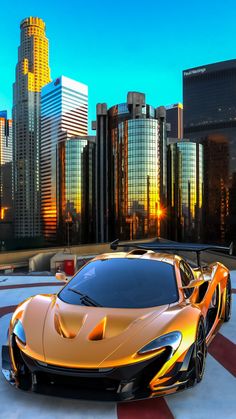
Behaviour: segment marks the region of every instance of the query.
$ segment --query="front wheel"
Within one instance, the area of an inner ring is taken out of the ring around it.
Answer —
[[[229,275],[226,287],[225,296],[225,313],[224,322],[228,322],[230,320],[231,314],[232,301],[231,284],[231,280]]]
[[[198,324],[196,335],[196,338],[193,351],[191,365],[193,373],[193,384],[195,380],[198,384],[202,379],[204,374],[205,368],[205,361],[207,352],[205,328],[204,323],[202,319],[201,318]]]

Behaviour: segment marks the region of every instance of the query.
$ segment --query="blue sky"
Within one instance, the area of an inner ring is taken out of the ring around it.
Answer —
[[[228,59],[236,58],[235,27],[236,3],[232,0],[219,1],[205,0],[192,1],[180,0],[175,1],[151,0],[147,1],[133,0],[108,1],[70,0],[66,2],[47,0],[34,1],[26,0],[1,1],[1,14],[0,37],[1,41],[0,58],[0,109],[12,109],[12,84],[14,80],[20,34],[19,24],[23,18],[32,15],[45,19],[50,46],[50,57],[51,77],[54,78],[62,74],[88,84],[89,88],[89,112],[90,122],[95,116],[96,102],[107,102],[109,106],[125,101],[128,89],[146,92],[147,102],[154,106],[165,105],[182,101],[182,70],[196,66]]]

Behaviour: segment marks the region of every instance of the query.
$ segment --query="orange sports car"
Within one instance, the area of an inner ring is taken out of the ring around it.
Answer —
[[[232,247],[226,247],[196,244],[162,243],[155,241],[147,243],[135,243],[131,245],[134,249],[127,252],[113,252],[98,256],[81,268],[58,294],[33,296],[19,305],[13,315],[10,323],[8,344],[2,348],[2,370],[7,380],[21,389],[72,397],[106,400],[128,400],[161,396],[181,390],[201,381],[204,373],[207,346],[214,337],[223,321],[229,321],[231,306],[231,287],[229,270],[219,262],[202,267],[199,258],[200,252],[206,250],[230,251]],[[197,268],[192,268],[186,259],[178,255],[179,251],[193,251],[197,253],[198,264]],[[116,240],[110,247],[115,250],[119,246],[126,246]]]

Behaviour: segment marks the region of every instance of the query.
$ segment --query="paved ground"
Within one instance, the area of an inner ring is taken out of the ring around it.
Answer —
[[[182,419],[216,419],[226,417],[227,419],[236,418],[236,293],[236,271],[232,271],[231,276],[234,290],[232,319],[229,323],[224,325],[210,346],[206,366],[206,371],[203,381],[197,386],[181,393],[163,398],[139,402],[126,403],[122,404],[86,402],[25,393],[10,387],[0,373],[0,419],[23,419],[35,417],[42,419],[47,418],[91,418],[148,419],[169,419],[173,418]],[[14,306],[27,297],[35,294],[57,292],[61,285],[52,277],[14,277],[0,276],[0,346],[5,342],[7,329]]]

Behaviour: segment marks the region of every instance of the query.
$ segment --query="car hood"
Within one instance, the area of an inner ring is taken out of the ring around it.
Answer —
[[[145,345],[160,334],[165,333],[165,327],[172,316],[167,314],[169,305],[142,309],[119,309],[68,304],[62,301],[56,296],[37,296],[30,301],[24,313],[24,327],[26,335],[27,345],[23,350],[28,355],[47,363],[66,367],[95,368],[108,367],[138,362],[147,359],[148,355],[142,356],[136,354]]]

